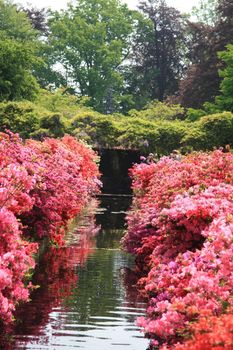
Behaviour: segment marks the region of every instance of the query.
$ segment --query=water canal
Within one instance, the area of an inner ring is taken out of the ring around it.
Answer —
[[[130,202],[130,196],[119,197],[103,196],[95,215],[86,215],[70,235],[69,246],[58,249],[54,248],[42,254],[38,262],[33,281],[34,285],[41,285],[38,289],[34,290],[30,302],[20,308],[16,316],[20,321],[15,325],[12,336],[6,339],[3,348],[7,350],[15,349],[35,349],[64,350],[80,348],[87,350],[147,350],[148,342],[139,331],[135,324],[135,318],[145,313],[145,303],[138,295],[135,286],[134,274],[130,271],[133,266],[133,259],[120,249],[120,242],[124,229],[124,216]],[[96,227],[102,225],[97,233]]]

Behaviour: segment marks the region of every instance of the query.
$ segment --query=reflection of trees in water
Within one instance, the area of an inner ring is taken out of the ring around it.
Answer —
[[[72,310],[76,311],[78,312],[74,312],[72,321],[74,321],[78,324],[89,324],[91,316],[100,316],[102,317],[109,316],[109,312],[115,309],[117,305],[119,305],[122,299],[123,290],[120,281],[119,270],[122,263],[125,264],[122,254],[119,250],[113,250],[97,249],[88,259],[84,269],[78,266],[78,273],[79,279],[78,284],[71,296],[67,301],[67,305],[72,306]]]
[[[95,246],[95,242],[92,237],[96,233],[96,229],[93,216],[87,218],[88,225],[84,226],[83,221],[81,226],[73,236],[78,236],[77,242],[73,245],[57,248],[52,246],[40,256],[38,260],[32,282],[34,286],[41,286],[34,290],[31,295],[31,301],[18,307],[15,313],[16,323],[6,329],[2,330],[2,334],[0,334],[0,349],[14,349],[14,342],[12,334],[23,335],[31,335],[36,336],[42,333],[42,328],[48,324],[50,311],[55,308],[60,306],[64,299],[68,298],[71,294],[77,283],[78,275],[76,270],[78,265],[83,266],[88,256]],[[46,343],[46,336],[43,337]]]
[[[122,237],[124,234],[124,230],[120,229],[103,229],[100,234],[99,233],[96,239],[96,244],[97,248],[116,249],[120,247],[120,241]]]
[[[132,257],[121,251],[116,249],[99,249],[89,256],[84,269],[78,266],[78,275],[79,277],[77,286],[70,297],[66,301],[66,305],[72,308],[73,313],[68,315],[68,323],[83,324],[94,324],[100,322],[106,317],[114,317],[113,315],[120,317],[124,317],[129,322],[134,323],[135,315],[125,313],[121,315],[120,309],[124,308],[129,310],[135,308],[141,309],[144,308],[144,299],[138,295],[137,289],[135,285],[138,278],[133,271],[126,267],[132,265]],[[94,316],[98,316],[97,320]]]
[[[101,206],[104,210],[105,211],[101,215],[97,215],[96,220],[97,224],[101,224],[103,230],[109,230],[116,229],[120,230],[125,228],[125,214],[128,209],[129,209],[132,199],[131,197],[125,196],[121,197],[117,197],[113,195],[114,196],[103,196],[101,199]]]

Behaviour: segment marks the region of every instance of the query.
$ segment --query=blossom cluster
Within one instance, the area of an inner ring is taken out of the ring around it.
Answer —
[[[138,284],[149,299],[149,304],[146,317],[138,318],[138,324],[143,327],[146,334],[152,339],[155,349],[165,343],[170,347],[191,332],[191,325],[204,315],[208,314],[210,318],[220,316],[233,304],[232,294],[233,284],[233,155],[218,150],[210,153],[196,153],[188,156],[179,161],[164,157],[158,163],[149,165],[141,164],[134,166],[131,172],[133,179],[133,187],[135,194],[132,209],[128,215],[128,231],[123,241],[125,248],[136,256],[137,263],[145,276],[139,280]],[[228,320],[232,317],[229,313]],[[233,345],[231,335],[231,347]]]
[[[193,338],[182,344],[176,344],[173,348],[173,350],[213,350],[211,349],[220,350],[232,350],[233,336],[233,324],[232,309],[225,314],[218,316],[210,316],[207,314],[203,314],[198,322],[193,324],[191,328],[193,332]],[[161,350],[168,350],[167,346],[163,346]]]
[[[31,286],[30,279],[30,270],[35,264],[33,255],[37,250],[40,239],[45,237],[57,244],[62,244],[65,229],[70,219],[76,216],[86,204],[91,194],[97,190],[99,182],[96,154],[90,149],[70,136],[65,136],[62,140],[48,139],[42,142],[29,140],[24,143],[18,136],[9,132],[0,134],[0,258],[0,321],[6,323],[11,321],[15,307],[19,302],[28,300]]]

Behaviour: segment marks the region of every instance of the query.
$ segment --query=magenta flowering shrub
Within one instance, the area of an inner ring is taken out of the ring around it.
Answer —
[[[23,223],[26,223],[29,229],[29,234],[32,229],[39,238],[46,236],[56,243],[61,244],[64,233],[64,229],[71,218],[76,217],[87,203],[91,194],[98,191],[98,186],[100,183],[98,179],[98,168],[96,162],[97,158],[94,152],[70,136],[64,136],[61,140],[55,139],[47,139],[42,143],[30,140],[25,144],[33,150],[33,156],[39,160],[39,167],[43,166],[42,183],[42,187],[36,187],[31,193],[34,203],[32,210],[22,216]]]
[[[202,316],[198,322],[193,324],[191,328],[193,333],[192,338],[183,344],[177,344],[171,349],[176,350],[224,350],[232,350],[233,346],[233,320],[232,309],[225,314],[218,316],[211,316],[207,314],[202,315]],[[168,350],[168,347],[164,346],[161,350]]]
[[[28,271],[35,266],[33,255],[37,250],[39,244],[35,243],[40,237],[45,237],[58,244],[63,242],[64,230],[70,219],[75,217],[85,206],[92,193],[98,189],[98,169],[96,163],[96,156],[94,152],[71,137],[65,137],[61,140],[47,139],[43,142],[32,141],[22,142],[18,136],[10,133],[0,133],[0,321],[6,323],[11,321],[15,307],[19,302],[28,300],[31,285],[27,277]]]
[[[30,210],[33,204],[33,200],[29,194],[35,183],[35,177],[29,174],[24,166],[19,162],[11,157],[9,146],[9,136],[5,135],[1,135],[0,150],[0,215],[0,233],[1,237],[0,242],[0,309],[1,321],[10,322],[16,304],[20,301],[26,301],[28,298],[28,288],[24,284],[24,277],[29,268],[34,266],[34,261],[31,256],[36,249],[36,244],[26,242],[22,237],[22,226],[16,217],[25,211]],[[17,156],[17,150],[14,150],[14,151]]]
[[[232,304],[233,272],[233,183],[232,175],[233,157],[230,153],[225,154],[220,151],[209,153],[199,153],[188,156],[180,161],[163,158],[157,164],[149,165],[140,164],[132,169],[133,179],[133,187],[136,191],[132,210],[128,215],[129,230],[123,242],[128,251],[136,255],[137,264],[145,271],[145,277],[140,280],[139,284],[149,298],[149,305],[146,318],[138,318],[138,324],[143,327],[146,334],[153,339],[158,346],[163,343],[170,345],[176,342],[189,332],[191,324],[199,318],[203,312],[207,312],[211,315],[221,315]]]

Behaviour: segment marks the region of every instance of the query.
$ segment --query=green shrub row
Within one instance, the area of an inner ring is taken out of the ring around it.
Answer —
[[[174,149],[180,149],[184,152],[196,150],[208,150],[228,144],[233,145],[233,114],[229,112],[222,112],[204,116],[203,111],[189,110],[186,115],[181,107],[176,105],[170,106],[160,102],[155,102],[142,111],[131,110],[127,116],[119,114],[103,115],[84,105],[87,101],[81,101],[65,95],[60,91],[55,94],[46,92],[41,93],[39,99],[34,103],[26,101],[22,102],[0,102],[0,131],[8,130],[19,133],[22,138],[30,138],[41,139],[47,136],[52,137],[60,137],[67,133],[84,140],[95,147],[114,148],[114,147],[139,149],[143,152],[155,152],[160,155],[168,154]]]

